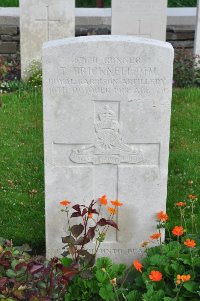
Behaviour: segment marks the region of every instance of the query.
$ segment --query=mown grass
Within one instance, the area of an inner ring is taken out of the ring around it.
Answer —
[[[171,225],[176,223],[177,217],[177,209],[174,208],[173,203],[180,201],[186,201],[189,194],[195,194],[200,198],[200,124],[199,120],[200,114],[200,88],[194,88],[192,89],[175,89],[173,95],[171,127],[170,152],[169,169],[168,192],[168,200],[167,205],[168,211],[172,219]],[[196,208],[198,227],[200,227],[200,204]],[[192,185],[189,183],[193,181]]]
[[[26,242],[33,246],[35,252],[40,253],[44,250],[45,243],[44,214],[44,200],[43,143],[42,108],[42,97],[40,92],[36,91],[25,91],[23,92],[0,96],[0,155],[0,237],[2,236],[13,240],[17,244],[21,244]],[[184,201],[191,192],[200,196],[200,170],[199,166],[200,160],[200,125],[199,121],[200,111],[200,89],[175,89],[173,95],[171,131],[171,137],[167,208],[170,215],[170,225],[179,225],[178,210],[174,207],[174,203],[178,201]],[[200,225],[200,205],[196,209],[198,216],[198,222]],[[192,180],[194,182],[192,186],[187,183]]]
[[[197,2],[197,0],[169,0],[168,2],[168,6],[171,7],[189,7],[196,6]],[[96,5],[96,0],[76,0],[76,6],[79,7],[95,7]],[[15,7],[19,6],[19,0],[0,0],[0,7]],[[110,7],[111,5],[111,0],[105,0],[105,5],[106,7]]]
[[[4,237],[12,239],[18,244],[26,242],[30,242],[33,247],[40,253],[44,248],[45,243],[44,216],[44,194],[43,151],[42,111],[41,93],[37,91],[33,92],[28,92],[16,93],[5,96],[0,96],[0,138],[1,136],[0,145],[0,237]]]

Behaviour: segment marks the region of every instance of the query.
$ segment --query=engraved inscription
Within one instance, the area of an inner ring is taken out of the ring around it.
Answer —
[[[73,149],[70,155],[71,161],[77,163],[81,164],[92,163],[95,165],[104,164],[117,164],[124,163],[137,164],[143,162],[143,155],[141,151],[135,150],[128,145],[124,143],[120,134],[120,125],[117,119],[115,112],[106,104],[103,111],[98,114],[98,119],[94,125],[96,136],[96,141],[94,145],[88,146],[84,146],[79,149]]]
[[[167,88],[171,83],[168,79],[162,76],[162,70],[161,66],[152,66],[150,62],[151,60],[150,56],[139,57],[135,56],[125,57],[112,56],[100,57],[79,57],[75,58],[72,56],[67,66],[58,66],[57,71],[48,78],[45,84],[48,87],[50,95],[69,96],[69,94],[75,96],[80,96],[96,94],[100,94],[104,95],[108,94],[112,94],[131,97],[127,100],[132,102],[132,99],[142,100],[147,99],[151,99],[153,93],[153,98],[165,93]],[[139,35],[149,35],[148,32],[144,33],[141,28],[141,20],[139,20]]]

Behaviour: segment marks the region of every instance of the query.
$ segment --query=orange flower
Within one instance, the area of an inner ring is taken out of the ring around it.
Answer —
[[[116,201],[111,201],[111,202],[113,206],[117,206],[118,207],[124,205],[118,201],[120,200],[114,200]]]
[[[93,216],[93,214],[92,213],[88,213],[88,217],[90,220]]]
[[[161,233],[155,233],[151,235],[150,238],[150,239],[155,240],[159,239],[161,237]]]
[[[172,233],[176,236],[180,236],[183,235],[184,231],[183,227],[181,226],[175,226],[173,230],[172,229]]]
[[[71,202],[67,200],[62,200],[64,201],[60,201],[60,205],[64,206],[68,206]]]
[[[100,199],[99,197],[100,204],[106,206],[108,202],[107,199],[106,195],[103,195]]]
[[[188,197],[192,200],[196,199],[197,197],[194,195],[189,195]]]
[[[191,275],[189,274],[185,275],[177,275],[177,281],[176,282],[178,285],[182,283],[180,282],[185,282],[190,281],[191,277]]]
[[[183,282],[185,282],[190,281],[191,277],[191,275],[189,274],[185,275],[181,275],[183,276],[181,278]]]
[[[184,241],[184,245],[185,245],[190,248],[194,248],[196,245],[196,244],[195,240],[192,240],[188,238]]]
[[[186,202],[179,202],[175,204],[176,206],[181,207],[186,206]]]
[[[117,211],[115,208],[109,207],[108,207],[108,212],[113,215],[114,215],[118,212]]]
[[[137,260],[134,260],[133,264],[136,270],[142,273],[142,269],[143,267],[141,263]]]
[[[168,215],[162,211],[161,210],[158,214],[157,212],[157,218],[159,221],[166,222],[168,219]]]
[[[161,273],[158,271],[153,270],[153,272],[152,270],[149,276],[150,280],[154,282],[158,282],[162,280],[162,273]]]

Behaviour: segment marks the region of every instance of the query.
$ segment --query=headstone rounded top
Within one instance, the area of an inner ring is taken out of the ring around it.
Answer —
[[[99,36],[88,36],[62,39],[50,41],[43,44],[43,49],[57,47],[64,45],[84,43],[101,42],[122,42],[126,43],[145,44],[151,45],[156,47],[160,47],[167,48],[174,50],[173,49],[172,45],[170,43],[157,40],[153,39],[144,38],[132,36],[124,35],[110,35],[112,36],[106,35],[103,35]]]

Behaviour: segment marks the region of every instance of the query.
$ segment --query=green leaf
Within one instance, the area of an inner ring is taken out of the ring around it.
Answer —
[[[115,299],[115,297],[112,286],[109,284],[101,288],[100,289],[99,294],[103,300],[110,301],[114,301]]]
[[[197,290],[198,290],[198,284],[197,283],[193,281],[188,281],[190,282],[185,282],[183,285],[186,290],[193,293]]]
[[[38,281],[37,284],[38,288],[46,289],[46,285],[45,282],[41,281]]]
[[[112,265],[112,262],[110,258],[106,257],[101,257],[103,258],[98,258],[96,262],[96,267],[99,269],[105,268],[105,270],[109,269]]]
[[[12,270],[10,269],[9,268],[6,272],[7,277],[11,278],[15,278],[16,277],[16,273]]]
[[[169,297],[164,297],[163,301],[172,301],[175,300]]]
[[[137,291],[132,291],[126,296],[126,300],[129,301],[137,301],[141,300],[140,297],[141,299],[141,294]]]
[[[99,270],[97,270],[95,274],[96,278],[100,283],[104,283],[109,281],[109,277],[107,273],[103,271]]]
[[[72,259],[70,258],[64,257],[66,258],[61,258],[60,261],[63,265],[65,267],[67,267],[71,265],[72,261]]]
[[[158,254],[156,254],[150,257],[150,261],[151,265],[156,265],[158,266],[163,265],[165,266],[167,262],[167,258],[166,256],[162,256]]]

